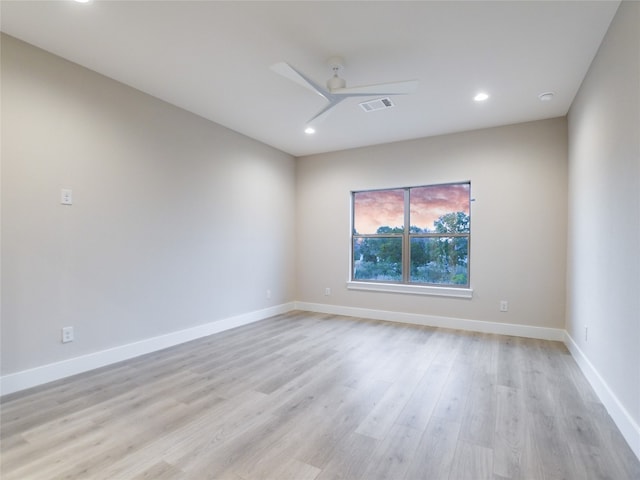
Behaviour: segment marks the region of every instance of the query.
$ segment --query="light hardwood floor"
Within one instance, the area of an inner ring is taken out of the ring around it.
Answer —
[[[562,343],[431,328],[301,312],[293,312],[3,398],[1,408],[1,479],[52,479],[311,479],[450,479],[640,479],[640,465]]]

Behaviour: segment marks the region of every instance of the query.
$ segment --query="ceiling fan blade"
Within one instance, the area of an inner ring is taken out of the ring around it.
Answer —
[[[325,119],[328,115],[329,111],[347,97],[341,97],[333,98],[330,103],[326,106],[310,119],[308,120],[307,124],[311,124],[312,122],[316,125]]]
[[[326,98],[328,92],[320,85],[315,82],[311,79],[288,64],[284,62],[280,62],[270,66],[271,70],[296,83]]]
[[[418,80],[410,80],[408,81],[396,82],[373,85],[369,85],[335,89],[330,92],[331,94],[349,96],[394,95],[409,94],[415,92],[418,86]]]

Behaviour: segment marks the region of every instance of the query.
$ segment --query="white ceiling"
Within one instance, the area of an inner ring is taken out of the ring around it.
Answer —
[[[1,1],[0,23],[4,32],[296,156],[528,121],[565,115],[620,2],[616,1],[450,2],[312,1],[287,2],[197,1],[93,1],[87,4],[64,1]],[[365,113],[357,104],[365,99],[349,99],[337,106],[312,136],[303,134],[306,121],[324,106],[325,99],[269,70],[270,65],[284,60],[323,84],[332,74],[325,60],[335,54],[346,58],[343,74],[348,86],[414,79],[421,81],[417,93],[393,97],[395,108]],[[481,89],[491,94],[489,101],[479,104],[471,99]],[[540,102],[537,95],[550,90],[556,93],[552,102]]]

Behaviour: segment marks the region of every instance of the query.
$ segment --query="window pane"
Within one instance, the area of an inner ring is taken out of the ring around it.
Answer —
[[[453,285],[468,285],[468,237],[432,237],[430,238],[411,238],[411,260],[410,281],[416,283],[444,284]]]
[[[404,189],[397,189],[395,190],[388,190],[361,192],[354,193],[354,233],[359,234],[394,233],[400,233],[403,231],[404,219]]]
[[[402,281],[402,237],[377,237],[375,238],[354,238],[353,279],[358,280],[397,281]]]
[[[469,233],[469,226],[470,184],[460,184],[440,185],[410,188],[410,231],[414,233],[426,232],[445,233]]]

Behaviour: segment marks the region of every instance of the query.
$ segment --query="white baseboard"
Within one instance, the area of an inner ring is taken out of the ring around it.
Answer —
[[[523,337],[557,341],[564,341],[565,331],[561,329],[481,321],[429,315],[397,312],[322,304],[302,302],[295,302],[296,309],[322,313],[341,315],[412,324],[470,331]]]
[[[570,335],[566,333],[564,342],[578,365],[623,436],[640,461],[640,427],[634,420],[609,387],[597,370],[585,355]]]
[[[105,350],[26,370],[0,377],[0,389],[1,395],[5,395],[105,366],[183,343],[271,317],[275,315],[286,313],[294,309],[294,302],[280,305],[227,318],[201,325]]]

